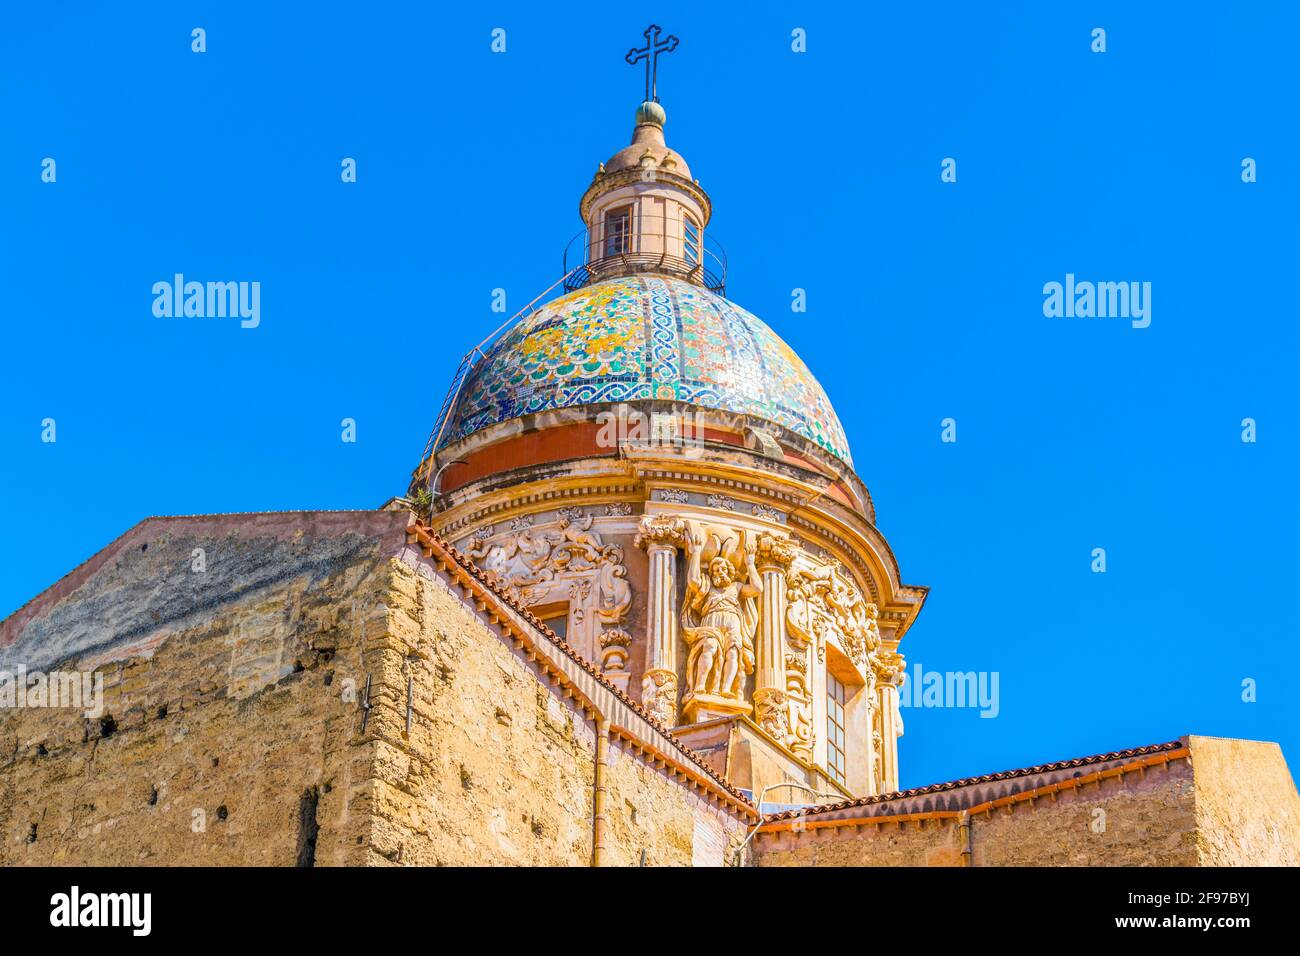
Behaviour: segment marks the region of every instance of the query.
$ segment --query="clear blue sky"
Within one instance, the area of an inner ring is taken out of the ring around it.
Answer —
[[[669,137],[715,200],[713,232],[731,256],[729,296],[770,323],[803,356],[833,398],[906,580],[933,589],[903,650],[927,669],[999,671],[1002,701],[996,720],[965,710],[906,711],[904,786],[1201,733],[1276,740],[1300,763],[1296,605],[1297,339],[1297,9],[1294,4],[1210,3],[758,5],[680,4],[578,6],[399,4],[138,3],[6,4],[0,15],[0,270],[4,299],[0,614],[8,613],[149,514],[372,507],[405,488],[459,355],[494,326],[493,288],[520,305],[559,276],[561,246],[579,227],[575,205],[598,163],[626,142],[643,80],[621,57],[652,18],[683,39],[660,73]],[[174,275],[261,282],[261,326],[153,317],[151,286]],[[1042,286],[1065,277],[1152,282],[1152,325],[1044,318]],[[341,158],[358,160],[358,183],[340,183]],[[940,183],[942,158],[958,160],[958,183]],[[489,52],[492,28],[507,29],[507,54]],[[943,418],[958,420],[958,443],[939,442]],[[1258,420],[1258,443],[1241,443],[1242,418]],[[192,54],[190,30],[206,28],[208,53]],[[1107,53],[1089,52],[1093,27],[1107,29]],[[1241,160],[1257,159],[1259,182],[1242,184]],[[57,419],[57,444],[39,441],[43,418]],[[807,54],[790,52],[792,28],[807,30]],[[340,442],[342,418],[357,420],[358,442]],[[794,287],[807,289],[808,312],[790,312]],[[57,183],[40,182],[43,158],[57,160]],[[1240,701],[1244,678],[1258,681],[1258,703]],[[1107,573],[1089,570],[1095,547],[1107,549]]]

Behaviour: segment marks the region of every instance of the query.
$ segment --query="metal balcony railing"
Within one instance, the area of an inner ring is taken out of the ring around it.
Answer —
[[[574,236],[564,248],[563,271],[569,277],[564,284],[567,292],[607,278],[642,273],[662,273],[687,279],[720,294],[725,294],[727,264],[725,252],[719,244],[689,220],[672,216],[653,216],[632,212],[624,217],[607,215],[595,229],[584,229]]]

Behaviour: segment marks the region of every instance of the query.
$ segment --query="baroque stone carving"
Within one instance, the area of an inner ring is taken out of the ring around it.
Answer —
[[[786,570],[790,567],[799,552],[797,545],[788,538],[764,532],[757,537],[756,553],[760,566],[766,567],[771,566]]]
[[[613,517],[630,516],[632,513],[632,507],[630,503],[626,502],[609,503],[605,507],[605,512],[606,516]]]
[[[643,706],[652,717],[668,725],[673,724],[676,709],[677,691],[677,679],[674,673],[663,670],[649,670],[643,675],[641,700]]]
[[[647,552],[650,563],[647,597],[647,621],[645,671],[642,683],[642,704],[659,719],[669,725],[676,725],[677,701],[675,610],[675,568],[677,548],[686,544],[687,524],[682,518],[671,515],[646,514],[640,518],[634,544]]]
[[[532,531],[530,525],[519,525],[522,529],[505,541],[491,544],[485,539],[472,545],[466,554],[487,572],[495,576],[505,588],[519,596],[523,588],[543,582],[554,580],[558,574],[567,571],[591,570],[612,559],[621,563],[622,551],[615,546],[605,546],[598,533],[591,531],[592,517],[588,516],[580,523],[562,516],[559,531]]]
[[[720,494],[710,494],[707,499],[710,507],[728,511],[735,510],[736,503],[734,499],[728,496]]]
[[[778,689],[763,689],[755,691],[754,698],[756,721],[764,730],[781,743],[788,745],[790,734],[790,701],[786,693]]]
[[[686,593],[682,611],[683,638],[690,647],[686,670],[688,684],[693,694],[742,700],[744,677],[753,672],[755,660],[754,645],[758,624],[757,598],[762,594],[762,583],[754,564],[756,544],[749,535],[722,537],[719,531],[693,527],[689,543]]]
[[[559,512],[558,528],[532,529],[531,519],[511,521],[512,533],[492,538],[489,528],[472,536],[466,554],[516,599],[530,605],[548,601],[568,600],[570,630],[567,641],[595,659],[626,662],[626,653],[605,658],[601,629],[620,630],[633,601],[622,549],[618,544],[604,544],[600,534],[592,529],[594,517],[577,508],[567,508]]]
[[[829,633],[834,633],[850,658],[859,669],[865,669],[868,659],[880,646],[880,634],[878,624],[878,609],[874,603],[867,602],[854,584],[843,577],[833,565],[812,569],[799,569],[790,575],[787,596],[787,627],[793,643],[798,647],[821,641]]]
[[[614,673],[625,674],[629,650],[632,640],[631,635],[626,631],[619,628],[613,628],[604,631],[600,636],[599,641],[601,648],[601,668],[607,674]]]
[[[676,489],[662,489],[657,492],[658,499],[664,502],[676,504],[685,504],[688,500],[688,494],[684,490]]]
[[[762,503],[754,503],[751,508],[751,511],[754,516],[779,523],[783,522],[785,517],[783,513]]]
[[[876,678],[880,683],[898,687],[905,678],[905,662],[903,656],[895,652],[883,652],[872,656],[871,662],[872,668]]]
[[[611,545],[606,551],[607,560],[601,563],[598,573],[600,600],[597,612],[602,622],[611,625],[618,625],[625,618],[632,601],[631,587],[627,579],[627,570],[623,563],[623,551],[618,545]]]
[[[682,518],[668,515],[643,515],[638,524],[638,532],[634,540],[635,545],[639,548],[645,549],[654,544],[668,545],[675,547],[685,547],[687,542],[687,524]]]

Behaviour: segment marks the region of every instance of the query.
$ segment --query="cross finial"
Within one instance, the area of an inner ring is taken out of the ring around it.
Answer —
[[[658,40],[662,29],[652,23],[644,32],[647,43],[645,48],[632,48],[626,55],[624,60],[631,65],[635,65],[642,60],[646,60],[646,100],[658,102],[657,91],[657,60],[660,55],[671,52],[677,47],[679,40],[675,35],[668,35],[663,41]]]

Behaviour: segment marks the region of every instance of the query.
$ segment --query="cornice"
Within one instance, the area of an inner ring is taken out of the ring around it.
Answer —
[[[612,172],[599,173],[580,198],[579,213],[584,223],[588,221],[591,207],[597,199],[609,192],[622,187],[635,185],[666,186],[683,191],[700,207],[703,219],[702,227],[707,227],[711,218],[712,203],[704,190],[692,180],[658,167],[643,168],[639,166],[631,166]],[[646,178],[647,170],[652,178]]]

